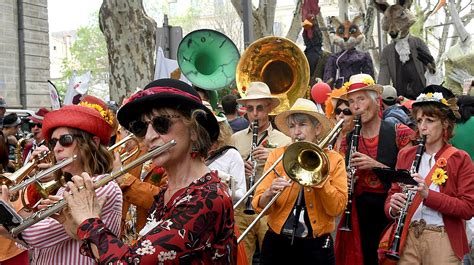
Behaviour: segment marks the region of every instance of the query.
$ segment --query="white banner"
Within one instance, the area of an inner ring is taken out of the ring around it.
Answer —
[[[48,81],[48,86],[50,91],[51,107],[52,110],[56,110],[60,108],[61,106],[59,96],[56,88],[54,84],[49,80]]]
[[[159,45],[157,49],[156,60],[155,69],[154,80],[155,80],[163,78],[171,78],[171,73],[176,70],[180,68],[176,60],[169,59],[164,56],[164,54],[163,50]],[[183,74],[181,72],[180,79],[180,80],[186,82],[186,83],[191,84]]]
[[[80,76],[78,76],[74,73],[70,80],[66,94],[64,100],[64,105],[78,104],[80,101],[81,97],[87,93],[89,85],[89,82],[91,78],[91,73],[92,72],[88,71],[87,72]]]

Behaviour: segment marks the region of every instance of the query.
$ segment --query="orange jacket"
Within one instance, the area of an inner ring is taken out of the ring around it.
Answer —
[[[304,187],[305,191],[304,195],[307,210],[313,232],[313,236],[316,237],[332,232],[335,228],[335,217],[341,214],[345,208],[347,201],[347,176],[343,157],[338,152],[325,150],[325,152],[328,156],[330,164],[329,175],[325,181],[314,187]],[[293,208],[297,199],[301,185],[293,182],[291,187],[285,188],[282,194],[268,210],[268,224],[274,232],[280,233],[282,228]],[[270,187],[273,181],[277,177],[273,171],[264,179],[256,189],[252,203],[253,207],[258,213],[263,209],[258,206],[258,202],[263,193]],[[266,162],[264,172],[266,172],[283,153],[287,147],[280,147],[271,152]],[[284,178],[289,179],[284,170],[282,162],[280,162],[275,169]]]

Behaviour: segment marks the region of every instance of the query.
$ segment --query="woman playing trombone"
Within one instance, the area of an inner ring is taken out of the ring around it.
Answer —
[[[401,253],[398,264],[461,264],[464,254],[469,252],[468,242],[466,236],[465,221],[474,216],[474,167],[470,157],[466,152],[452,147],[448,142],[452,135],[455,119],[460,117],[456,101],[452,92],[444,87],[436,85],[432,85],[425,88],[413,104],[412,114],[416,121],[420,135],[426,136],[425,150],[421,157],[420,166],[418,172],[412,175],[418,185],[412,188],[417,193],[413,202],[409,207],[405,226],[408,230],[404,248],[399,249]],[[394,219],[398,217],[406,201],[407,195],[401,192],[399,184],[393,184],[386,201],[385,206],[386,215]],[[416,147],[402,149],[398,155],[397,169],[409,169],[415,158]]]
[[[347,177],[343,157],[335,151],[324,150],[329,160],[329,172],[327,178],[314,186],[310,187],[303,187],[297,183],[289,183],[281,161],[274,169],[281,177],[272,172],[263,180],[256,190],[252,205],[257,212],[261,211],[277,193],[283,192],[269,209],[268,223],[269,229],[266,234],[263,242],[262,253],[264,264],[307,264],[311,262],[317,264],[334,264],[334,252],[332,239],[330,234],[335,228],[335,218],[343,211],[347,201]],[[328,134],[330,130],[330,122],[323,114],[319,113],[315,104],[307,99],[298,99],[289,111],[285,111],[276,116],[275,122],[279,130],[292,138],[293,142],[300,141],[316,142]],[[271,152],[265,166],[265,170],[271,167],[278,158],[285,153],[288,147],[280,147]],[[294,211],[299,195],[302,199],[300,207],[304,209],[296,218],[296,224]]]
[[[43,123],[43,133],[48,142],[49,147],[54,154],[56,162],[77,155],[77,159],[57,172],[57,176],[63,174],[66,178],[86,172],[91,175],[93,179],[98,179],[104,174],[110,172],[112,168],[113,156],[106,148],[113,130],[114,118],[104,102],[88,95],[79,105],[70,105],[49,113],[45,117]],[[95,264],[94,260],[79,253],[81,242],[76,240],[75,231],[69,230],[71,218],[66,218],[67,214],[63,214],[55,218],[47,218],[31,226],[22,233],[21,237],[32,250],[32,264]],[[103,205],[101,215],[108,228],[115,233],[119,234],[122,202],[122,194],[120,189],[114,181],[97,190],[97,194]],[[41,209],[57,200],[64,194],[67,188],[60,188],[56,194],[48,200],[42,202]],[[2,199],[7,201],[8,191],[5,185],[2,189]],[[35,154],[49,149],[45,146],[40,146],[33,153]]]
[[[141,237],[135,245],[129,246],[122,243],[113,232],[104,226],[100,216],[101,209],[94,192],[92,182],[88,174],[73,177],[75,184],[70,185],[72,194],[66,196],[74,222],[78,224],[77,235],[84,242],[83,249],[85,254],[96,259],[100,263],[139,263],[146,264],[169,263],[198,264],[235,264],[236,248],[236,240],[233,229],[234,225],[232,205],[232,200],[227,192],[227,186],[221,183],[216,171],[210,171],[204,163],[209,147],[219,136],[219,128],[213,113],[202,104],[196,91],[188,85],[178,80],[168,79],[161,79],[152,82],[146,86],[144,90],[134,94],[118,112],[118,119],[120,124],[142,139],[148,150],[164,144],[172,140],[176,140],[176,145],[168,151],[155,157],[152,162],[165,168],[168,178],[168,185],[163,187],[150,210],[149,221],[140,233]]]

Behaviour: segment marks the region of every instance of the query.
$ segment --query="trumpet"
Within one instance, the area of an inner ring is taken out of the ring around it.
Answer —
[[[317,144],[305,141],[301,141],[290,144],[286,150],[265,173],[260,180],[261,180],[268,174],[282,161],[284,169],[291,182],[295,182],[303,186],[309,187],[318,185],[325,182],[329,173],[329,159],[323,149],[333,137],[334,134],[338,134],[342,130],[343,120],[340,120],[332,130],[328,133],[326,137]],[[254,220],[241,235],[237,240],[238,243],[243,240],[248,233],[276,201],[282,193],[283,191],[276,193],[273,197]],[[279,174],[275,171],[278,176]]]
[[[122,163],[123,163],[131,158],[140,151],[140,143],[136,137],[132,134],[131,133],[125,137],[118,142],[108,148],[108,151],[113,152],[118,152],[120,155],[120,159]],[[130,152],[123,152],[125,145],[128,141],[132,141],[136,143],[137,147]]]
[[[109,174],[98,180],[94,182],[95,189],[99,188],[114,180],[132,169],[157,156],[166,151],[177,144],[175,140],[171,140],[163,145],[155,148],[147,153],[143,155],[116,171]],[[57,202],[44,209],[37,212],[25,219],[20,221],[17,226],[7,228],[11,236],[16,237],[22,232],[29,227],[50,216],[60,211],[67,206],[67,201],[64,199],[62,199]]]
[[[0,175],[0,184],[8,186],[10,188],[20,183],[35,169],[38,164],[42,163],[46,160],[50,159],[50,152],[48,151],[44,151],[39,154],[22,167],[17,170],[13,173],[9,175]]]

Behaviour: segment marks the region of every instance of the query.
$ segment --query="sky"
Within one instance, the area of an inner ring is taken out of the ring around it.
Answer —
[[[73,0],[48,0],[48,16],[50,32],[73,30],[79,28],[80,26],[87,25],[90,20],[90,17],[93,12],[98,12],[102,2],[102,0],[79,0],[81,1]]]

